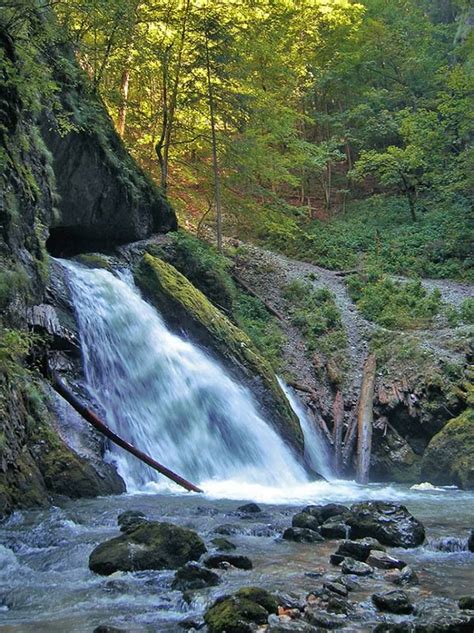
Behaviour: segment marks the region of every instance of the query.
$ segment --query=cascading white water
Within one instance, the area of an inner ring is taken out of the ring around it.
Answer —
[[[157,311],[143,300],[132,282],[127,282],[104,270],[88,269],[70,262],[62,262],[67,269],[78,320],[88,386],[106,413],[106,421],[118,434],[183,476],[206,487],[206,483],[231,481],[242,486],[259,484],[264,486],[293,488],[308,484],[307,474],[280,437],[258,413],[251,393],[233,380],[219,364],[196,346],[169,331]],[[112,456],[130,491],[140,489],[163,480],[157,473],[119,448],[112,447]]]

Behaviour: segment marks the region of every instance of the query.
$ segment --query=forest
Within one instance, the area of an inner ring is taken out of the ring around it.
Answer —
[[[474,630],[473,562],[474,558],[474,250],[474,9],[470,0],[0,0],[0,629],[13,633],[154,633],[202,630],[206,633],[314,633],[325,630],[422,633]]]

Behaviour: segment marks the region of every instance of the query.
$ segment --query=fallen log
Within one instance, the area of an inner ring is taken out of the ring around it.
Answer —
[[[287,380],[287,384],[296,390],[299,391],[306,393],[312,396],[312,399],[316,402],[320,399],[316,391],[310,387],[301,383],[291,380]]]
[[[365,362],[359,403],[357,424],[358,432],[356,475],[356,482],[364,484],[368,483],[369,477],[371,449],[372,445],[373,415],[373,405],[376,365],[376,359],[375,354],[370,354]]]
[[[341,391],[338,391],[333,404],[333,437],[335,452],[335,465],[336,473],[340,476],[342,465],[342,439],[344,415],[344,404]]]
[[[237,283],[239,285],[249,294],[255,297],[260,300],[268,311],[281,321],[285,323],[285,317],[269,303],[258,293],[252,288],[238,275],[234,272],[232,272],[232,276]]]
[[[91,425],[113,442],[155,470],[187,490],[195,492],[202,493],[202,490],[147,455],[120,437],[98,418],[96,414],[84,406],[70,391],[54,372],[51,375],[51,382],[54,389]]]

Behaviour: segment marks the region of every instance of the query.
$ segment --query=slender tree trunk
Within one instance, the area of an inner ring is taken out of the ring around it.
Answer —
[[[222,252],[222,220],[221,197],[221,185],[217,149],[216,121],[215,112],[215,103],[210,63],[208,38],[206,33],[206,61],[207,83],[211,130],[212,153],[214,180],[216,219],[217,247],[218,251]]]
[[[365,363],[358,410],[358,433],[357,458],[356,479],[358,483],[367,484],[369,479],[370,461],[372,441],[373,413],[373,403],[376,367],[376,359],[375,354],[370,354]]]
[[[118,113],[117,128],[119,134],[123,139],[125,131],[128,103],[128,99],[130,76],[130,71],[131,53],[129,52],[121,77],[120,90],[121,99]]]

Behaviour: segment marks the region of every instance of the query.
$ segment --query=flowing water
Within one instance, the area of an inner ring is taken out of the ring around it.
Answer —
[[[186,617],[199,616],[216,596],[249,584],[306,595],[319,582],[306,574],[321,565],[329,570],[328,557],[337,548],[334,540],[315,545],[282,542],[281,534],[299,505],[377,499],[401,501],[427,526],[427,544],[412,551],[393,551],[415,568],[423,583],[417,591],[453,597],[472,592],[472,555],[465,551],[468,532],[472,524],[473,493],[450,490],[417,491],[398,486],[371,485],[364,487],[343,481],[312,482],[289,449],[262,416],[250,392],[235,382],[217,362],[190,342],[169,332],[158,313],[142,300],[127,276],[119,278],[106,271],[88,270],[66,263],[76,306],[89,389],[106,412],[107,423],[128,440],[205,489],[205,495],[186,494],[161,480],[159,475],[119,449],[112,448],[109,456],[125,479],[129,493],[121,496],[68,502],[46,510],[17,512],[0,526],[0,633],[91,633],[97,625],[105,623],[141,633],[182,631],[178,623]],[[223,572],[220,586],[197,592],[188,604],[181,593],[171,589],[172,571],[119,574],[103,578],[88,570],[88,555],[97,544],[118,534],[116,515],[126,510],[140,510],[150,518],[168,521],[195,529],[209,545],[223,524],[240,553],[250,556],[255,566],[251,571],[231,570]],[[305,433],[308,458],[316,470],[331,475],[320,439],[288,390],[287,392]],[[242,499],[261,502],[263,512],[246,520],[236,511]],[[362,588],[357,599],[367,601],[367,621],[354,630],[369,631],[373,611],[369,593]]]

